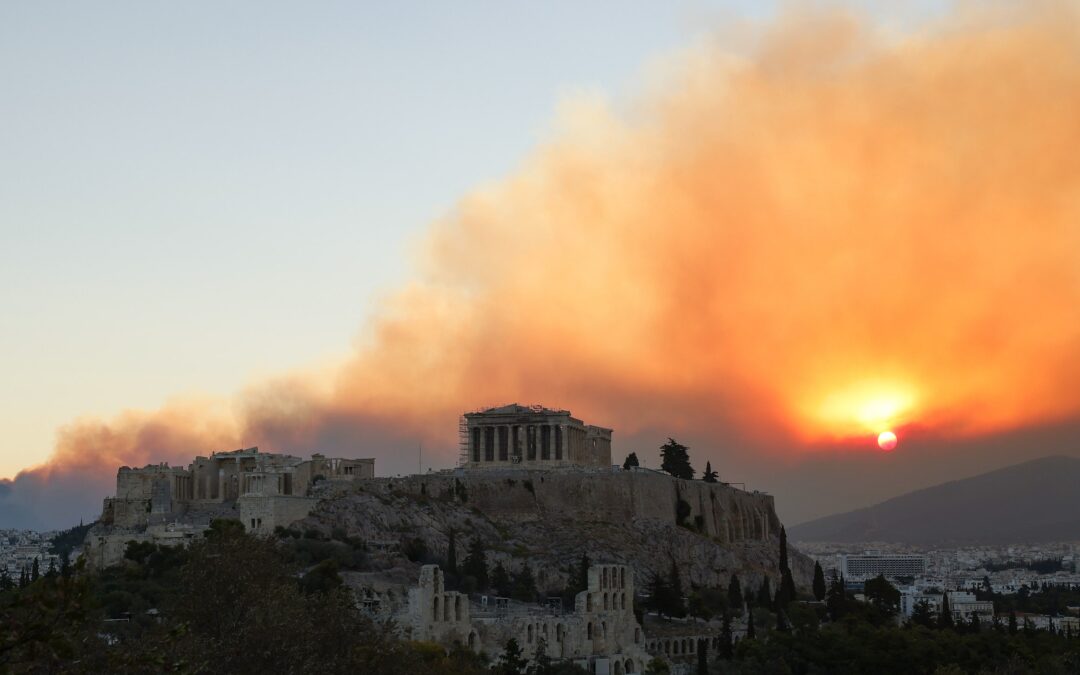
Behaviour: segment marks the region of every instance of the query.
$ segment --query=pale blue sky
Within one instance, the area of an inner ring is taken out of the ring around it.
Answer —
[[[772,2],[316,2],[18,2],[0,1],[0,323],[0,478],[46,458],[56,426],[80,414],[110,415],[126,407],[153,408],[173,394],[188,392],[230,393],[257,377],[345,353],[370,309],[373,296],[408,276],[408,244],[471,187],[509,172],[547,132],[560,96],[592,90],[616,99],[633,93],[643,64],[690,43],[722,17],[766,18],[774,9]]]

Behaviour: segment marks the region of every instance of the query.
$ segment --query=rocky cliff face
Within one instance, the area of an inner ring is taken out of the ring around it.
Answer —
[[[351,485],[326,485],[318,508],[300,525],[329,532],[336,527],[370,542],[397,543],[402,549],[419,539],[434,556],[445,558],[451,530],[456,531],[459,561],[473,537],[481,538],[490,552],[489,558],[513,569],[530,563],[541,589],[556,591],[565,585],[569,568],[586,553],[592,561],[625,564],[634,569],[637,583],[643,587],[653,572],[667,573],[675,561],[686,584],[725,587],[733,572],[755,587],[764,575],[777,577],[779,524],[770,495],[745,492],[726,485],[680,480],[654,471],[556,471],[494,470],[468,472],[464,471],[359,481]],[[808,586],[813,562],[790,549],[791,564],[797,585]]]

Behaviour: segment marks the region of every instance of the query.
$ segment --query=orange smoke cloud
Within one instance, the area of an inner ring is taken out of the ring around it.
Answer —
[[[700,45],[674,60],[663,88],[621,110],[592,100],[567,104],[558,133],[507,179],[466,196],[426,239],[417,280],[381,304],[354,357],[330,375],[299,375],[251,388],[209,422],[195,414],[166,411],[74,428],[60,439],[57,459],[83,455],[109,465],[271,440],[292,450],[427,441],[452,460],[456,415],[468,408],[517,400],[563,406],[627,435],[649,428],[734,433],[755,449],[824,446],[907,426],[933,437],[956,438],[1070,418],[1080,406],[1080,130],[1080,15],[1064,5],[1032,3],[1020,8],[958,13],[938,24],[901,37],[879,35],[874,26],[845,13],[787,16],[734,54],[717,42]]]

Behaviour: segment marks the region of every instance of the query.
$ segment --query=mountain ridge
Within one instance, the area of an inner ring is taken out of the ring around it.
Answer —
[[[1080,458],[1063,455],[1051,455],[966,478],[950,481],[897,496],[874,505],[809,521],[789,528],[792,541],[866,542],[873,541],[915,544],[988,544],[1080,540]]]

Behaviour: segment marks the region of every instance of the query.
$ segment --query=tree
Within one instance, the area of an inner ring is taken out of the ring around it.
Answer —
[[[501,561],[495,565],[491,575],[491,585],[498,595],[506,597],[510,596],[514,590],[512,581]]]
[[[30,577],[30,583],[34,582],[38,580],[40,576],[40,566],[38,558],[34,558],[31,568]]]
[[[583,551],[577,572],[575,587],[577,592],[588,590],[589,582],[589,570],[591,566],[591,562],[587,554]]]
[[[535,602],[537,593],[535,581],[530,565],[527,562],[522,565],[521,571],[514,575],[512,597],[525,602]]]
[[[524,658],[522,649],[514,638],[510,638],[506,643],[504,647],[504,652],[500,659],[497,671],[502,675],[518,675],[524,671],[528,661]]]
[[[934,627],[935,619],[933,612],[929,604],[926,600],[921,600],[914,606],[910,620],[911,624],[920,625],[929,628]]]
[[[756,636],[754,621],[754,614],[752,608],[748,612],[748,617],[746,635],[746,639],[754,639]]]
[[[483,543],[479,537],[475,537],[470,546],[462,567],[463,574],[473,577],[476,581],[478,589],[485,589],[489,588],[489,580],[487,567],[486,552]]]
[[[819,562],[815,562],[814,573],[812,587],[814,596],[817,601],[823,601],[825,598],[827,590],[823,571]]]
[[[533,663],[528,667],[527,671],[529,675],[553,675],[555,672],[551,658],[547,653],[547,643],[543,638],[539,638],[536,647],[533,658]]]
[[[740,611],[744,601],[740,582],[736,574],[733,573],[729,582],[728,591],[728,602],[732,611]]]
[[[626,457],[623,464],[623,469],[626,470],[639,466],[639,461],[636,452],[630,452]]]
[[[771,608],[773,603],[773,596],[769,579],[766,575],[763,579],[756,596],[756,605],[765,608]]]
[[[1008,632],[1010,635],[1014,635],[1018,633],[1018,624],[1016,615],[1015,610],[1010,610],[1008,618]]]
[[[685,616],[687,612],[682,594],[682,589],[681,576],[674,560],[673,559],[668,581],[668,607],[670,615],[678,617]]]
[[[733,654],[733,641],[731,625],[731,618],[729,612],[724,612],[722,620],[719,649],[719,658],[726,660],[732,659]]]
[[[702,477],[702,481],[709,483],[714,483],[718,482],[718,474],[711,469],[711,463],[707,461],[706,467]]]
[[[879,576],[866,582],[864,586],[864,593],[867,599],[876,607],[887,615],[891,616],[896,614],[899,609],[901,598],[900,592],[887,581],[883,575]]]
[[[942,597],[941,608],[938,619],[938,628],[954,628],[954,622],[952,612],[949,606],[948,596],[948,592],[944,591]]]
[[[830,618],[833,622],[839,620],[847,612],[847,600],[843,577],[838,578],[834,576],[827,592],[826,603]]]
[[[709,675],[708,660],[708,642],[703,639],[699,639],[697,643],[697,675]]]
[[[690,463],[688,455],[688,447],[681,444],[669,437],[668,442],[660,448],[662,461],[661,469],[675,477],[692,480],[695,472]]]
[[[789,563],[787,544],[786,529],[781,525],[779,548],[779,565],[781,576],[780,583],[775,602],[778,612],[783,610],[787,605],[795,599],[796,595],[796,591]]]
[[[448,535],[447,566],[447,571],[453,574],[457,574],[457,562],[456,539],[456,534],[455,530],[451,529]]]

